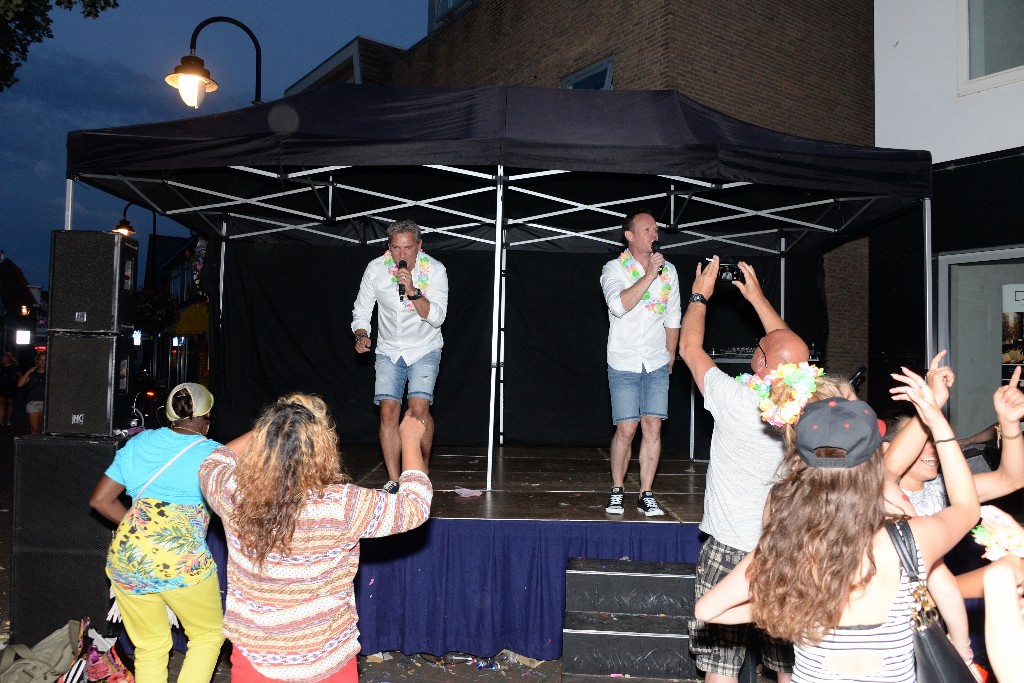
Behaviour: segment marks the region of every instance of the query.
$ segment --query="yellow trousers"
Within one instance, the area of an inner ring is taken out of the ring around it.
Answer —
[[[223,617],[218,578],[215,573],[198,584],[150,594],[125,594],[115,584],[114,591],[125,628],[135,648],[135,678],[138,683],[167,683],[169,653],[172,646],[171,631],[166,612],[167,605],[174,611],[188,638],[188,649],[178,679],[183,683],[207,683],[212,677],[224,639],[221,633]]]

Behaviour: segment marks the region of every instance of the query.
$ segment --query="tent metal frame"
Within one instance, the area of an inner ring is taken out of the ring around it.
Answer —
[[[837,234],[857,221],[882,195],[830,197],[764,209],[748,207],[706,196],[715,192],[752,185],[748,182],[718,183],[700,179],[666,175],[653,176],[669,182],[666,191],[613,198],[590,204],[527,187],[529,180],[577,172],[561,170],[530,171],[506,176],[506,168],[499,164],[493,173],[446,165],[426,165],[421,167],[478,181],[478,187],[416,200],[397,193],[375,191],[345,183],[334,174],[351,167],[337,165],[281,172],[246,166],[227,167],[239,173],[276,180],[282,189],[252,197],[238,196],[173,179],[121,174],[80,174],[80,180],[118,181],[124,190],[121,196],[174,220],[187,215],[197,216],[221,241],[219,284],[223,291],[225,254],[229,242],[294,231],[354,244],[386,243],[386,236],[363,237],[324,227],[365,218],[387,223],[397,219],[394,213],[414,207],[434,211],[459,222],[421,226],[424,234],[438,234],[492,247],[494,255],[493,305],[490,361],[491,377],[487,455],[487,490],[491,489],[495,436],[502,444],[504,425],[505,270],[507,251],[569,238],[582,239],[611,247],[621,245],[618,235],[625,212],[619,208],[667,198],[673,220],[659,225],[672,240],[663,240],[663,250],[668,251],[699,245],[727,245],[779,257],[785,274],[785,256],[807,233]],[[924,215],[928,357],[934,347],[932,302],[931,227],[930,200],[924,199]],[[446,207],[443,202],[494,191],[493,216]],[[349,213],[337,211],[341,192],[350,192],[389,202],[382,207]],[[520,195],[562,207],[523,217],[508,217],[508,204]],[[612,222],[582,231],[559,227],[554,220],[586,211],[606,217]],[[759,218],[769,226],[722,236],[705,231],[708,227],[747,218]],[[722,216],[681,222],[690,203],[708,205],[725,212]],[[281,201],[308,193],[314,195],[320,214],[287,206]],[[151,190],[154,184],[170,189],[182,206],[162,206]],[[66,180],[65,229],[72,230],[74,179]],[[519,226],[541,232],[540,236],[512,240],[508,232]],[[231,234],[233,220],[245,220],[264,227]],[[813,221],[792,217],[788,212],[808,210],[821,207]],[[823,222],[836,209],[841,213],[839,227],[826,226]],[[489,237],[467,231],[493,225],[493,234]],[[209,197],[201,204],[187,199],[186,193]],[[851,215],[844,217],[841,210],[846,203],[854,207]],[[785,289],[780,294],[780,312],[785,315]]]

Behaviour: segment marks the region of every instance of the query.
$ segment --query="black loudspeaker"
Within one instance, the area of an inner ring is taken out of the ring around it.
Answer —
[[[92,439],[77,437],[26,436],[15,439],[13,563],[11,601],[11,624],[12,642],[34,644],[70,620],[89,616],[100,631],[109,606],[109,583],[105,575],[106,555],[114,525],[93,512],[88,505],[91,494],[124,439]]]
[[[135,321],[135,297],[138,261],[138,246],[136,242],[117,233],[84,231],[56,231],[52,233],[48,330],[55,331],[105,333],[131,332]]]
[[[51,434],[110,436],[115,430],[129,428],[133,417],[134,381],[130,360],[133,340],[131,335],[88,335],[50,332],[48,342],[46,400],[44,416],[44,432]]]

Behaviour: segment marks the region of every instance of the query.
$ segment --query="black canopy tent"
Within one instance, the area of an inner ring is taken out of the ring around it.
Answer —
[[[636,205],[652,207],[664,229],[660,241],[672,260],[720,253],[753,260],[765,256],[777,264],[778,300],[786,307],[786,256],[813,249],[836,234],[925,199],[931,192],[931,164],[928,152],[866,148],[812,140],[770,131],[720,114],[671,91],[583,91],[516,88],[418,89],[331,84],[292,97],[223,114],[163,123],[69,133],[68,142],[68,205],[76,180],[166,215],[218,245],[221,268],[218,307],[223,343],[230,345],[267,328],[249,316],[239,328],[237,306],[273,307],[281,287],[262,287],[284,259],[301,275],[303,256],[357,257],[347,270],[385,248],[384,227],[393,220],[410,217],[424,227],[428,249],[469,268],[487,254],[485,267],[474,273],[475,313],[486,300],[490,321],[488,460],[504,413],[502,402],[507,307],[529,311],[552,306],[538,291],[539,302],[509,303],[511,272],[531,280],[536,270],[515,255],[529,250],[550,268],[538,252],[572,255],[596,265],[618,246],[621,216]],[[271,397],[242,398],[238,386],[260,393],[251,376],[267,368],[249,367],[225,370],[215,388],[226,397],[227,423],[243,430],[255,408]],[[347,350],[346,307],[356,291],[351,282],[320,281],[316,286],[333,296],[330,335],[340,335]],[[303,356],[313,346],[306,340],[278,339]],[[241,289],[261,291],[260,302],[233,297]],[[595,291],[596,273],[589,264],[584,286]],[[603,314],[590,298],[585,304],[603,325]],[[319,350],[338,353],[337,338]],[[523,367],[537,368],[537,357]]]

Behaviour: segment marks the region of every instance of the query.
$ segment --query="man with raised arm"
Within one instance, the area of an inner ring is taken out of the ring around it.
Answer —
[[[422,421],[426,429],[420,442],[424,463],[429,461],[434,425],[430,410],[443,344],[441,326],[445,319],[448,302],[448,277],[443,265],[422,251],[421,229],[414,221],[405,220],[392,223],[388,229],[388,251],[367,264],[354,305],[352,328],[356,353],[368,353],[371,349],[370,322],[374,304],[378,309],[378,337],[376,350],[374,402],[380,406],[379,438],[389,480],[383,488],[394,495],[399,489],[401,446],[399,426],[402,401],[408,387],[408,413]]]
[[[612,488],[605,511],[611,514],[623,514],[624,482],[631,458],[632,443],[639,425],[642,433],[639,456],[640,490],[636,505],[639,513],[648,516],[659,516],[664,514],[653,493],[653,484],[661,452],[661,422],[668,417],[669,378],[675,361],[681,313],[679,283],[676,270],[658,250],[658,226],[651,213],[640,211],[625,216],[622,232],[628,248],[603,266],[601,278],[602,289],[609,313],[607,361],[613,420],[615,431],[610,450]]]
[[[763,293],[753,267],[743,262],[738,263],[744,279],[731,282],[754,308],[765,331],[752,356],[750,381],[743,383],[721,371],[703,347],[706,314],[719,274],[719,259],[716,255],[705,267],[698,264],[680,333],[680,356],[689,369],[714,421],[706,483],[704,513],[700,528],[706,536],[697,564],[696,593],[697,599],[728,574],[743,557],[755,548],[762,530],[762,517],[767,496],[784,456],[784,445],[779,435],[762,421],[758,395],[752,387],[782,364],[808,362],[809,348],[785,323]],[[747,631],[752,625],[721,625],[695,621],[690,631],[690,647],[707,683],[727,683],[737,681],[746,651]],[[793,665],[793,645],[772,640],[761,634],[761,652],[765,665],[777,672],[779,683],[789,683]]]

